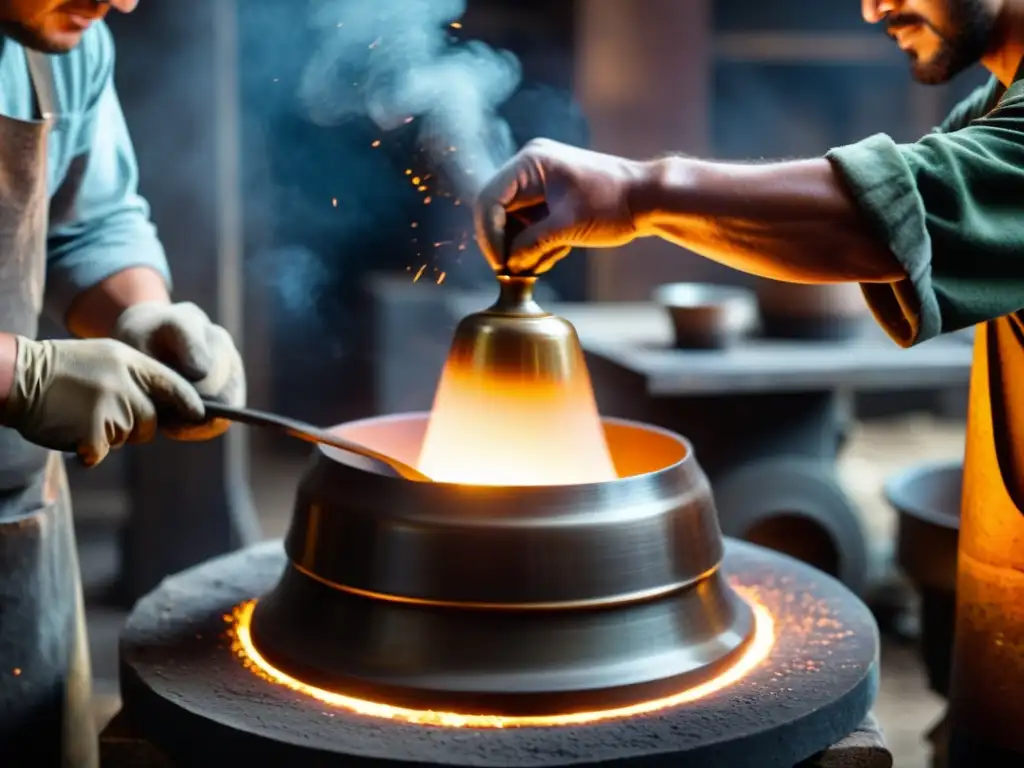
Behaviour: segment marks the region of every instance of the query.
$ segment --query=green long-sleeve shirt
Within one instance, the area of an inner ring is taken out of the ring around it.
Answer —
[[[899,344],[909,346],[942,334],[1014,313],[1024,306],[1024,80],[1017,80],[1006,92],[994,78],[957,107],[936,131],[911,144],[899,144],[882,134],[830,151],[827,156],[847,184],[872,227],[885,241],[910,277],[896,284],[864,284],[864,295],[879,321]]]
[[[963,101],[935,131],[914,143],[899,145],[883,134],[832,151],[827,155],[848,186],[869,223],[890,248],[909,276],[896,284],[863,284],[864,295],[879,322],[897,342],[907,347],[944,333],[984,322],[979,332],[987,334],[987,367],[996,455],[1004,486],[1018,508],[1024,511],[1024,388],[1020,381],[1024,368],[1024,211],[1024,64],[1007,90],[994,79]]]

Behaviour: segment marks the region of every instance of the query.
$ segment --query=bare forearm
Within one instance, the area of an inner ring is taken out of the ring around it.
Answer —
[[[873,236],[827,159],[820,159],[760,165],[743,165],[695,161],[684,158],[667,158],[649,163],[649,172],[632,195],[631,204],[640,235],[658,235],[713,260],[742,271],[776,280],[801,283],[892,282],[905,278],[905,273],[885,244]]]
[[[66,316],[66,326],[71,333],[82,338],[101,338],[110,336],[120,315],[129,307],[142,302],[169,303],[170,299],[163,277],[156,271],[147,267],[133,267],[117,273],[98,284],[82,292],[72,303]]]

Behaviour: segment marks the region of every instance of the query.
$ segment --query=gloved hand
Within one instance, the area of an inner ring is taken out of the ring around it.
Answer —
[[[108,339],[41,341],[18,337],[14,379],[4,415],[4,424],[19,431],[28,441],[54,450],[77,453],[87,466],[98,464],[110,451],[128,442],[145,442],[151,440],[157,431],[157,409],[184,423],[200,423],[204,417],[204,407],[196,389],[181,376],[152,358],[120,342]]]
[[[550,269],[575,246],[615,247],[631,241],[638,235],[629,205],[629,196],[634,186],[643,180],[644,164],[547,140],[535,140],[526,145],[515,157],[499,170],[478,196],[475,213],[478,242],[492,267],[498,272],[507,267],[510,272],[540,274]]]
[[[246,379],[241,357],[230,335],[223,327],[213,324],[205,312],[193,303],[187,302],[172,304],[146,302],[131,306],[122,313],[114,329],[115,338],[167,365],[192,383],[202,398],[233,406],[244,406],[246,398]],[[214,420],[203,424],[162,424],[162,431],[175,440],[206,440],[223,433],[230,425],[226,420]]]

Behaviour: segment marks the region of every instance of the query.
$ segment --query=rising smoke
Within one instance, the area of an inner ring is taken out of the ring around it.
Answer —
[[[313,0],[312,22],[319,35],[319,44],[303,73],[299,94],[314,123],[329,125],[368,115],[381,130],[390,131],[416,120],[419,141],[431,162],[451,180],[460,196],[471,199],[482,184],[516,149],[509,126],[498,114],[499,107],[514,93],[521,76],[519,61],[509,52],[497,51],[478,41],[460,42],[451,34],[453,25],[465,12],[466,0]]]

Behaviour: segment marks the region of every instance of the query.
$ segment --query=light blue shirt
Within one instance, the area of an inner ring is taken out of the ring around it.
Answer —
[[[52,56],[56,116],[48,144],[48,185],[50,205],[46,291],[46,311],[61,322],[72,300],[82,291],[126,268],[144,266],[158,270],[171,285],[166,256],[149,216],[149,205],[138,193],[138,170],[135,154],[113,82],[115,54],[112,35],[105,24],[97,23],[83,35],[80,45],[67,55]],[[34,120],[34,93],[23,48],[10,38],[0,38],[0,115],[22,120]]]

